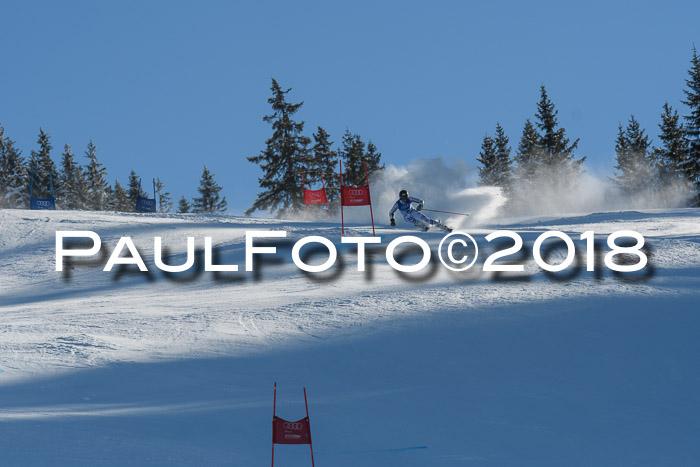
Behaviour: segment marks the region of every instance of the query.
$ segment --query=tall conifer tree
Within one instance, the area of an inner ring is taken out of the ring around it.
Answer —
[[[109,186],[106,177],[107,174],[106,167],[99,162],[96,153],[96,147],[91,139],[85,152],[85,156],[88,160],[84,174],[87,185],[87,204],[89,209],[96,210],[104,210],[108,201],[107,197],[107,193]]]
[[[7,159],[5,146],[4,127],[0,123],[0,207],[4,207],[2,200],[4,196],[7,184]]]
[[[632,114],[625,131],[620,124],[618,127],[618,135],[615,148],[618,174],[613,179],[624,194],[636,194],[654,188],[654,179],[652,165],[648,151],[650,143],[639,123]]]
[[[200,182],[200,186],[198,189],[200,196],[193,199],[193,211],[197,213],[222,213],[226,211],[227,203],[225,196],[222,198],[220,194],[222,187],[217,184],[214,179],[214,175],[210,172],[205,164],[203,172]]]
[[[560,127],[557,117],[558,113],[553,103],[549,98],[543,84],[540,89],[541,95],[536,115],[537,119],[537,126],[540,131],[539,145],[541,152],[537,157],[543,165],[553,170],[555,174],[569,176],[578,173],[585,157],[576,160],[574,152],[579,143],[578,139],[571,143],[564,128]]]
[[[381,154],[378,150],[375,144],[371,140],[367,142],[367,147],[365,155],[365,160],[367,163],[367,168],[370,178],[374,173],[380,172],[384,170],[385,166],[381,161]]]
[[[28,207],[29,201],[29,194],[27,190],[28,178],[27,170],[20,150],[15,147],[15,142],[8,137],[4,136],[4,128],[0,124],[0,207],[15,208],[24,208]]]
[[[496,169],[495,173],[496,177],[496,181],[495,185],[503,188],[506,192],[510,191],[512,180],[512,160],[510,155],[511,151],[509,144],[509,139],[506,135],[500,123],[497,123],[495,136],[493,140],[494,149],[495,153]]]
[[[156,192],[155,197],[158,201],[158,208],[159,212],[166,213],[170,211],[173,205],[170,192],[165,191],[164,184],[158,177],[156,180]]]
[[[519,182],[529,181],[533,179],[537,170],[537,166],[538,162],[541,158],[540,136],[530,119],[527,119],[525,123],[520,141],[516,152],[515,161],[517,164],[517,171]]]
[[[477,161],[481,163],[483,167],[479,167],[480,184],[486,186],[495,186],[497,182],[497,178],[496,174],[497,166],[496,154],[493,140],[490,136],[486,135],[482,141],[480,156]]]
[[[61,187],[57,169],[55,164],[51,158],[50,154],[52,147],[50,143],[50,136],[41,129],[37,141],[39,147],[38,151],[32,150],[29,165],[30,173],[33,173],[33,187],[32,185],[33,196],[39,198],[52,196],[51,187],[53,184],[55,196],[60,197],[61,191]]]
[[[124,212],[129,212],[133,211],[132,205],[127,195],[127,192],[124,187],[120,184],[118,180],[115,181],[112,197],[111,208],[117,211]]]
[[[294,104],[286,102],[286,95],[291,89],[283,90],[273,77],[271,86],[272,96],[268,101],[272,107],[272,113],[263,117],[264,121],[271,124],[273,129],[273,134],[266,142],[266,147],[259,155],[247,157],[249,161],[260,165],[264,175],[258,179],[259,185],[263,191],[259,193],[251,208],[246,211],[247,216],[258,210],[276,211],[277,218],[299,210],[303,205],[303,197],[300,180],[300,174],[309,157],[308,147],[310,139],[302,135],[304,127],[304,122],[296,122],[292,118],[301,107],[303,102]]]
[[[76,161],[69,144],[65,144],[61,159],[61,171],[60,176],[63,187],[62,194],[62,198],[58,200],[63,209],[68,209],[72,210],[77,209],[84,208],[84,178],[80,166]]]
[[[688,148],[685,160],[681,164],[688,179],[693,186],[695,191],[695,198],[692,204],[696,206],[700,206],[700,58],[695,47],[693,47],[693,55],[691,61],[691,66],[688,72],[689,76],[686,80],[687,89],[683,89],[687,98],[682,102],[687,105],[689,109],[689,113],[684,116],[685,122],[685,134],[688,144]]]
[[[338,153],[332,149],[333,142],[330,140],[330,136],[323,128],[319,126],[316,133],[313,134],[314,144],[312,148],[312,163],[310,169],[314,169],[313,175],[322,174],[326,188],[328,199],[332,210],[337,209],[336,202],[339,196]],[[317,178],[310,178],[311,182],[319,183]]]
[[[677,111],[673,110],[671,106],[666,102],[663,107],[663,111],[661,118],[659,139],[662,143],[661,148],[654,148],[652,152],[659,178],[658,182],[662,184],[675,181],[685,182],[686,178],[683,168],[683,163],[686,159],[687,155],[687,141],[684,134],[684,128],[681,122]]]
[[[181,196],[180,201],[179,199],[177,213],[189,213],[191,209],[191,205],[190,204],[184,196]]]
[[[363,165],[365,153],[365,144],[361,139],[359,135],[351,133],[347,128],[342,140],[342,147],[339,154],[343,161],[343,185],[348,186],[362,186],[367,185],[364,165]]]
[[[136,207],[137,201],[138,196],[145,196],[145,192],[141,189],[141,179],[132,168],[129,177],[127,192],[127,198],[129,201],[129,208],[127,212],[132,212],[136,211]]]

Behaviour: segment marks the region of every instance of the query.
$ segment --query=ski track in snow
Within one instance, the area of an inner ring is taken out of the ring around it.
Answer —
[[[654,250],[655,275],[648,281],[632,282],[615,279],[609,272],[598,282],[587,272],[570,281],[558,282],[545,277],[530,258],[525,267],[533,282],[495,281],[475,269],[457,276],[441,268],[429,280],[414,282],[400,279],[382,257],[375,258],[371,281],[355,270],[355,255],[339,243],[340,228],[334,224],[200,215],[150,215],[59,211],[50,213],[14,210],[0,210],[0,309],[3,317],[0,327],[0,384],[28,377],[128,361],[145,362],[187,357],[230,356],[253,354],[283,347],[401,327],[411,319],[434,320],[444,314],[485,313],[497,306],[510,304],[513,317],[518,319],[517,304],[617,295],[654,297],[695,293],[700,265],[700,210],[681,209],[664,211],[603,213],[564,218],[513,220],[469,230],[480,237],[496,229],[515,229],[530,245],[543,230],[562,230],[574,238],[591,229],[601,238],[617,230],[640,231]],[[216,282],[208,272],[193,280],[170,281],[157,270],[151,283],[142,276],[127,275],[116,281],[113,273],[102,272],[100,265],[75,266],[68,281],[55,268],[55,232],[59,230],[96,230],[111,253],[120,236],[132,236],[148,265],[153,265],[153,235],[163,236],[163,244],[173,250],[172,265],[184,262],[185,236],[195,236],[198,248],[203,245],[203,236],[211,236],[227,260],[239,264],[238,280]],[[244,271],[244,231],[261,229],[286,230],[291,241],[310,235],[322,235],[334,240],[345,256],[346,267],[340,279],[321,282],[306,278],[291,262],[290,250],[281,250],[282,265],[264,265],[259,280]],[[390,238],[404,234],[421,235],[435,247],[443,234],[419,234],[412,230],[378,229],[385,247]],[[348,229],[346,236],[367,235],[372,231],[360,226]]]

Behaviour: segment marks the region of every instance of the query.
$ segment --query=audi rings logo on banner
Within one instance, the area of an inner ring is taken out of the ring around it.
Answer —
[[[294,431],[298,431],[303,429],[303,424],[300,422],[285,422],[283,425],[285,429],[294,430]]]
[[[363,196],[365,192],[363,189],[350,189],[349,191],[348,189],[348,194],[354,196]]]
[[[49,201],[39,200],[35,203],[39,206],[43,206],[47,207],[51,205],[51,203]]]

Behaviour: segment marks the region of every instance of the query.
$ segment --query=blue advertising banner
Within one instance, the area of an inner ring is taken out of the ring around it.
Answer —
[[[56,210],[55,198],[40,198],[30,197],[30,209],[35,210]]]
[[[156,213],[156,199],[150,199],[139,196],[137,197],[136,210],[138,212],[147,212]]]

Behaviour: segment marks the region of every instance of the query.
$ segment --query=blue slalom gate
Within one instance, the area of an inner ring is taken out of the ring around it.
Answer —
[[[137,197],[136,206],[136,211],[144,213],[156,213],[156,188],[155,179],[153,179],[154,197],[153,199],[144,197],[139,194]],[[139,180],[139,192],[141,192],[141,180]]]
[[[51,198],[38,198],[33,196],[33,180],[34,172],[32,169],[30,180],[30,210],[56,210],[56,206],[54,190],[51,173],[49,171],[51,194]]]

